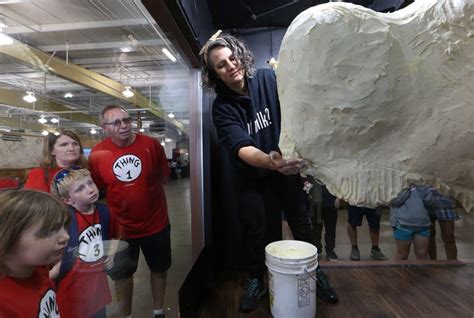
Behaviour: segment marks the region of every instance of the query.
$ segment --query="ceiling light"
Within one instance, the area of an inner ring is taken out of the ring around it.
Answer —
[[[126,53],[133,51],[134,50],[130,47],[122,47],[120,48],[121,52]]]
[[[43,117],[45,116],[41,116],[38,120],[38,122],[42,124],[46,124],[47,122],[47,120]]]
[[[54,117],[50,119],[50,122],[55,124],[59,122],[59,119],[55,117]]]
[[[41,134],[44,136],[46,136],[50,133],[48,131],[44,130],[42,130]]]
[[[92,128],[90,131],[91,134],[93,135],[97,133],[96,129]]]
[[[171,111],[168,115],[168,117],[172,119],[175,118],[175,114],[172,112]]]
[[[54,133],[55,136],[59,136],[60,134],[60,132],[56,131]]]
[[[8,26],[2,22],[0,22],[0,28],[5,28]]]
[[[162,146],[165,146],[165,142],[163,140],[161,143]]]
[[[0,33],[0,45],[9,45],[13,44],[13,39],[9,36],[2,33]]]
[[[126,98],[130,98],[134,96],[134,94],[132,90],[131,92],[131,88],[130,86],[126,86],[124,91],[122,91],[122,93]]]
[[[162,51],[172,62],[176,62],[176,59],[172,54],[167,48],[163,48]]]
[[[168,138],[165,138],[165,142],[169,143],[172,142],[172,139]]]
[[[72,98],[74,95],[72,93],[68,92],[67,91],[64,95],[64,98]]]
[[[37,100],[33,92],[29,91],[28,92],[27,90],[26,95],[23,96],[23,100],[29,103],[32,103],[36,101]]]
[[[139,131],[140,132],[142,133],[146,130],[144,128],[140,128]]]

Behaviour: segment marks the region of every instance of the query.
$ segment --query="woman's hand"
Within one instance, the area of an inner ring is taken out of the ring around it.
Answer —
[[[293,159],[287,160],[283,159],[279,152],[271,151],[269,154],[271,164],[273,168],[283,174],[288,175],[293,175],[299,173],[307,167],[307,162],[302,159]]]

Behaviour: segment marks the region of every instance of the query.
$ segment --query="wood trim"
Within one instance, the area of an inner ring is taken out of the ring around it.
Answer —
[[[470,259],[459,259],[457,260],[406,260],[404,261],[400,260],[374,261],[370,260],[362,261],[319,261],[320,266],[324,268],[354,268],[377,267],[403,267],[428,266],[432,267],[443,266],[474,266],[474,260]]]
[[[142,3],[154,19],[159,25],[163,32],[168,35],[168,37],[174,46],[182,49],[192,67],[199,69],[200,65],[198,57],[200,48],[199,47],[198,42],[195,38],[191,29],[188,24],[187,19],[179,6],[178,1],[164,0],[143,0]]]

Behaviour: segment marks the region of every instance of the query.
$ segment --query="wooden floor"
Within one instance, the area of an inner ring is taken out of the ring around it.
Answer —
[[[418,265],[402,266],[393,264],[385,266],[356,266],[330,267],[325,269],[340,298],[339,304],[332,305],[317,300],[317,317],[450,317],[474,317],[474,266],[461,265]],[[255,318],[264,318],[271,317],[268,296],[262,298],[257,309],[253,312],[248,314],[239,313],[238,304],[243,278],[236,273],[227,273],[218,278],[218,282],[203,307],[200,318],[232,318],[236,317]]]

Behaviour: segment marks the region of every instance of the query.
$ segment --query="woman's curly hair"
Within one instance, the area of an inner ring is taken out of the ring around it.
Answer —
[[[222,82],[215,73],[213,66],[209,58],[210,52],[214,49],[220,47],[226,47],[230,49],[247,77],[251,77],[255,74],[254,62],[254,58],[252,53],[244,42],[231,35],[221,35],[219,31],[208,40],[199,53],[202,73],[201,72],[202,84],[205,88],[212,89],[218,84]]]

